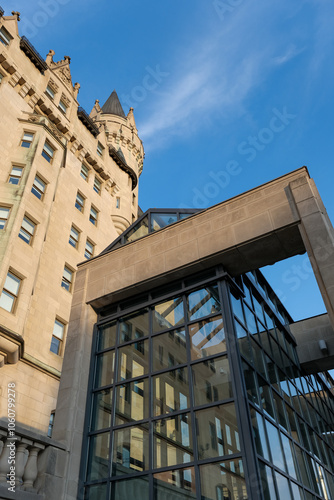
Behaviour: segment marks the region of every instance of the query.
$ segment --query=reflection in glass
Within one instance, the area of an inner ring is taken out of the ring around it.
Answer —
[[[128,232],[125,236],[125,242],[130,242],[142,237],[148,234],[148,217],[146,216]]]
[[[225,461],[222,463],[218,463],[200,466],[201,487],[203,500],[247,500],[248,498],[244,476],[243,465],[242,460],[233,460],[229,461]]]
[[[245,324],[245,321],[244,316],[242,303],[241,299],[236,297],[232,291],[231,294],[231,298],[232,308],[235,315],[239,319],[241,323]]]
[[[184,329],[175,329],[177,330],[172,330],[164,334],[152,337],[152,344],[154,356],[153,357],[153,370],[155,371],[173,367],[187,362],[186,341],[186,334]]]
[[[101,500],[106,498],[107,486],[106,484],[99,484],[97,485],[89,486],[85,488],[85,493],[84,500]]]
[[[215,354],[226,351],[226,343],[223,320],[219,315],[218,317],[212,318],[208,320],[204,320],[189,326],[190,339],[191,343],[191,358],[196,359],[209,356]]]
[[[307,471],[307,468],[305,460],[305,454],[303,450],[298,446],[294,444],[294,448],[298,465],[298,478],[306,487],[310,487],[310,484],[309,475]]]
[[[253,369],[250,367],[245,363],[242,364],[243,367],[244,377],[247,391],[248,399],[252,402],[257,406],[260,407],[260,402],[258,392],[256,379],[257,379],[256,375]]]
[[[148,431],[144,425],[141,426],[131,427],[121,429],[114,431],[113,442],[113,466],[114,468],[113,475],[120,475],[129,473],[132,471],[143,471],[148,469],[149,465],[149,455],[148,451],[149,447],[149,442]]]
[[[286,462],[287,471],[289,475],[295,479],[297,479],[296,470],[296,460],[294,454],[293,446],[292,441],[282,433],[280,433],[283,448]]]
[[[141,476],[139,477],[133,478],[119,481],[115,481],[112,485],[111,499],[124,500],[148,500],[149,496],[149,482],[147,476]]]
[[[287,421],[284,409],[285,404],[284,403],[280,396],[274,391],[272,391],[276,413],[278,420],[279,425],[288,432],[289,432]]]
[[[125,380],[145,375],[148,371],[148,352],[149,344],[148,340],[139,340],[139,341],[129,345],[122,347],[118,349],[118,380]]]
[[[192,367],[194,394],[195,405],[197,406],[219,401],[233,397],[229,364],[227,357],[217,358],[213,360],[206,361],[193,365]]]
[[[289,483],[287,479],[283,476],[277,472],[275,474],[276,478],[277,486],[281,500],[295,500],[293,499],[292,499],[289,487]]]
[[[98,350],[103,350],[114,346],[116,342],[116,322],[114,322],[110,324],[99,328],[98,339]]]
[[[249,332],[253,335],[258,336],[258,331],[256,318],[253,312],[247,307],[245,307],[245,314],[247,327]]]
[[[240,448],[239,435],[234,404],[225,404],[196,412],[196,426],[198,446],[198,455],[200,459],[222,456],[240,452]]]
[[[151,231],[153,232],[163,228],[173,223],[177,222],[177,214],[175,213],[151,213]]]
[[[171,417],[156,421],[154,425],[154,466],[158,468],[162,467],[188,463],[193,459],[192,435],[190,414],[186,413],[178,416]]]
[[[116,398],[116,415],[125,418],[129,421],[134,420],[141,420],[148,417],[149,396],[148,383],[148,378],[124,384],[117,387]]]
[[[277,500],[277,498],[274,481],[273,476],[272,469],[270,468],[260,461],[259,462],[261,479],[264,498],[264,500]]]
[[[134,313],[124,317],[119,321],[120,337],[119,344],[126,342],[144,337],[148,335],[149,321],[149,316],[147,309]]]
[[[185,469],[171,470],[162,473],[154,474],[154,500],[164,500],[168,499],[173,500],[177,500],[196,499],[196,494],[195,473],[194,468],[189,468]]]
[[[257,453],[267,460],[270,461],[267,442],[267,437],[266,437],[264,425],[262,416],[258,412],[251,408],[251,417],[254,436],[256,447]]]
[[[87,480],[92,481],[107,478],[109,475],[108,467],[109,459],[110,433],[104,433],[103,434],[99,434],[90,438],[89,449],[87,472]]]
[[[112,384],[114,381],[114,371],[115,351],[109,351],[105,353],[97,356],[96,374],[95,381],[95,387],[99,387]]]
[[[220,312],[220,305],[219,298],[218,287],[219,286],[215,285],[198,290],[192,293],[187,297],[188,317],[189,320],[194,320],[212,314]]]
[[[267,420],[265,420],[266,428],[267,430],[268,440],[270,448],[272,460],[271,460],[274,465],[282,470],[286,471],[283,455],[280,438],[279,434],[280,434],[276,427],[275,427]]]
[[[275,416],[274,411],[272,397],[272,391],[269,385],[262,377],[258,376],[257,376],[259,391],[262,407],[265,413],[270,416],[275,420]]]
[[[94,394],[93,405],[92,417],[91,430],[98,430],[104,428],[110,427],[111,423],[112,396],[112,389],[105,389],[105,390],[98,392]]]
[[[184,323],[184,318],[183,301],[182,297],[177,297],[156,305],[153,309],[153,332],[158,332],[170,328],[178,326]]]
[[[187,372],[188,368],[184,367],[153,377],[154,403],[154,415],[157,416],[164,414],[170,413],[175,411],[187,409],[189,406],[189,384]]]

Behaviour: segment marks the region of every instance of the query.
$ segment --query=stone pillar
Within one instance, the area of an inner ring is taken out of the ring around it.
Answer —
[[[28,446],[33,444],[33,441],[27,440],[29,439],[22,438],[18,443],[16,449],[16,484],[18,485],[22,484],[23,480],[23,475],[25,470],[25,466],[27,462],[28,456],[27,458],[26,450]]]
[[[290,182],[287,192],[291,208],[299,217],[301,222],[299,228],[309,258],[321,293],[332,325],[334,329],[334,230],[313,180],[305,176]]]
[[[45,446],[37,443],[35,443],[29,447],[29,457],[25,469],[23,479],[24,483],[23,484],[23,489],[27,491],[35,491],[33,485],[37,477],[38,473],[37,460],[39,452],[45,448]]]

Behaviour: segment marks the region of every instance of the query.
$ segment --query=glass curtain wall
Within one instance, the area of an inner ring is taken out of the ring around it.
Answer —
[[[332,478],[333,456],[332,446],[333,398],[320,378],[301,375],[292,338],[285,323],[289,322],[289,316],[257,273],[237,279],[235,284],[217,269],[206,277],[196,277],[173,286],[173,291],[158,290],[145,297],[135,311],[128,312],[121,303],[111,317],[102,318],[96,328],[92,364],[92,385],[88,403],[85,463],[84,468],[85,500],[184,500],[245,500],[250,498],[247,465],[250,456],[258,457],[258,498],[279,500],[300,499],[329,499],[334,495]],[[246,451],[240,426],[253,430],[253,450]],[[244,374],[243,395],[236,391],[236,379]],[[231,290],[223,304],[224,290]],[[247,416],[239,410],[243,403]],[[239,353],[231,352],[237,344]],[[249,405],[244,406],[248,394]]]

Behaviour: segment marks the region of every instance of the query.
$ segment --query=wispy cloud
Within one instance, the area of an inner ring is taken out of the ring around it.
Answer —
[[[277,65],[281,65],[284,64],[293,59],[303,52],[304,52],[305,48],[305,47],[298,48],[295,44],[290,44],[282,55],[274,57],[273,59],[273,63]]]

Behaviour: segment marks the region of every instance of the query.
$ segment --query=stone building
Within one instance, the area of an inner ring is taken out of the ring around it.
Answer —
[[[1,161],[0,184],[0,357],[2,387],[15,380],[17,392],[16,406],[17,422],[33,430],[47,434],[51,412],[55,409],[73,292],[75,272],[78,263],[99,253],[138,217],[138,178],[142,171],[144,154],[142,143],[138,136],[132,108],[126,116],[114,90],[101,109],[97,99],[90,115],[78,104],[79,83],[72,84],[69,56],[57,62],[51,49],[45,61],[26,38],[19,36],[19,12],[5,17],[1,9],[0,26],[0,140]],[[0,393],[0,416],[6,415],[7,392]]]
[[[1,151],[0,232],[0,351],[1,357],[0,430],[0,499],[67,500],[330,500],[334,498],[334,412],[333,379],[324,371],[334,367],[334,230],[306,166],[205,210],[150,210],[138,217],[138,180],[143,164],[143,150],[131,109],[126,117],[114,91],[101,108],[97,100],[89,116],[77,103],[79,84],[72,85],[69,56],[55,63],[53,50],[43,59],[25,38],[18,35],[19,13],[4,17],[0,9],[0,143]],[[295,323],[258,268],[307,251],[328,313]],[[14,391],[16,408],[15,444],[8,420],[8,402]],[[55,416],[51,438],[47,436],[50,414],[55,409]],[[8,464],[15,449],[15,472]]]

